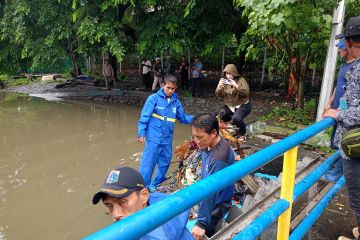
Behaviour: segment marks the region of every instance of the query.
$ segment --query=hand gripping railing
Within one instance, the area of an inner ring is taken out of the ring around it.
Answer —
[[[276,143],[271,145],[224,169],[200,181],[169,196],[165,199],[149,206],[142,210],[118,222],[112,224],[84,238],[86,240],[104,239],[108,240],[123,239],[129,240],[133,239],[137,239],[161,225],[191,207],[226,187],[262,166],[283,153],[297,146],[335,123],[332,118],[326,118]],[[291,201],[285,200],[277,207],[284,209],[291,205]],[[290,151],[288,156],[293,157],[295,152]]]

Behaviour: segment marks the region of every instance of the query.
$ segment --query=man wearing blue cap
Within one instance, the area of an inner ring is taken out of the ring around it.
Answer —
[[[144,179],[138,171],[129,167],[119,167],[110,171],[100,189],[93,197],[92,204],[96,204],[101,200],[103,201],[108,213],[112,218],[114,222],[120,221],[125,218],[163,199],[167,196],[166,194],[157,192],[151,193],[145,187]],[[189,211],[185,211],[139,239],[140,240],[193,240],[193,238],[186,226],[189,216]]]
[[[360,219],[360,169],[359,142],[353,142],[349,146],[345,140],[350,136],[351,140],[357,141],[352,137],[360,132],[360,78],[360,16],[350,18],[346,25],[344,34],[348,55],[356,59],[352,66],[346,74],[346,82],[345,91],[342,98],[340,100],[340,107],[337,109],[329,109],[322,115],[325,117],[333,117],[337,122],[337,127],[334,138],[334,144],[339,148],[343,161],[343,170],[347,189],[349,204],[354,212],[357,226],[353,230],[354,239],[360,239],[359,233]],[[340,236],[337,240],[351,240],[351,238]],[[353,131],[355,130],[355,135],[347,135]]]
[[[336,87],[330,99],[328,104],[325,109],[324,112],[330,109],[338,109],[340,105],[340,99],[343,95],[345,91],[345,87],[347,82],[346,77],[347,73],[354,63],[356,59],[350,55],[348,53],[346,49],[345,38],[341,35],[337,36],[337,38],[340,38],[339,42],[334,46],[338,47],[340,56],[344,61],[343,65],[340,68],[337,79]],[[322,179],[328,181],[332,182],[336,182],[343,174],[343,169],[342,165],[343,165],[342,159],[339,159],[334,165],[332,169],[331,169],[324,175]],[[339,149],[333,144],[334,136],[336,131],[337,125],[334,125],[332,134],[331,139],[331,147],[334,149]]]

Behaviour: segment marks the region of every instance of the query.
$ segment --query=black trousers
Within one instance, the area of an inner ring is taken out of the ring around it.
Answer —
[[[219,205],[212,211],[210,224],[205,230],[205,235],[210,238],[211,237],[216,233],[217,227],[217,226],[219,223],[230,209],[231,205],[230,203],[224,203]]]
[[[246,125],[244,121],[245,117],[249,115],[251,111],[252,107],[251,101],[246,104],[242,104],[239,108],[235,109],[235,110],[234,114],[227,105],[225,105],[215,112],[215,116],[221,113],[221,119],[226,122],[229,122],[235,125],[239,128],[239,134],[241,135],[245,135],[246,133]]]
[[[201,79],[200,77],[198,78],[192,78],[192,95],[193,97],[198,96],[202,95],[201,94]]]
[[[354,211],[356,222],[357,220],[357,226],[360,227],[360,159],[353,159],[349,160],[343,159],[343,166],[344,174],[346,181],[346,185],[348,194],[348,198],[349,204],[353,211]]]
[[[142,75],[142,79],[144,84],[145,84],[146,89],[151,89],[152,87],[152,80],[151,73],[149,72],[147,73]]]
[[[188,73],[186,72],[181,72],[181,78],[182,86],[182,90],[188,90],[189,88],[189,84]]]

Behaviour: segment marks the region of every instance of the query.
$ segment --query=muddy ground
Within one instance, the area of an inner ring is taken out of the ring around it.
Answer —
[[[191,91],[183,91],[180,86],[177,90],[178,96],[181,98],[184,109],[191,114],[195,114],[214,111],[213,110],[223,105],[214,94],[214,90],[216,87],[217,82],[216,82],[210,80],[204,83],[202,94],[204,95],[200,98],[191,98]],[[278,105],[289,105],[290,103],[284,100],[284,98],[279,96],[279,90],[273,91],[261,91],[251,92],[252,113],[246,118],[246,123],[257,121],[259,117],[270,112],[273,106]],[[100,91],[106,91],[105,87],[98,87],[82,85],[62,88],[58,89],[54,87],[59,83],[39,81],[29,85],[12,87],[7,88],[6,91],[17,92],[29,94],[43,94],[77,92]],[[131,97],[138,97],[143,99],[125,102],[129,104],[142,106],[148,95],[152,93],[150,90],[146,90],[138,81],[123,81],[117,84],[119,85],[111,92],[116,92],[116,90],[123,90],[130,94]],[[98,98],[83,98],[86,100],[94,100],[100,103],[108,104],[112,104],[112,102],[106,101],[102,101]]]
[[[351,210],[348,205],[346,189],[344,187],[341,192],[335,197],[322,215],[312,228],[311,232],[305,239],[333,240],[336,239],[341,235],[351,237],[352,228],[355,227],[355,220]],[[203,96],[199,98],[192,98],[189,91],[182,91],[180,87],[177,92],[181,98],[184,107],[187,112],[194,114],[213,111],[217,107],[221,106],[221,102],[214,94],[217,82],[211,81],[203,83]],[[251,91],[252,112],[246,119],[247,123],[256,121],[262,116],[270,112],[274,106],[290,106],[290,102],[286,101],[282,94],[285,91],[279,90],[269,90],[265,91]],[[29,94],[57,93],[68,92],[103,91],[106,89],[102,87],[85,86],[67,87],[59,89],[54,88],[57,83],[41,82],[36,82],[26,86],[18,86],[5,89],[5,91],[18,92]],[[124,81],[119,84],[118,88],[122,90],[131,92],[132,96],[139,96],[144,99],[139,101],[127,102],[128,104],[141,105],[146,98],[152,92],[144,89],[139,81]],[[82,100],[95,100],[103,104],[117,104],[116,102],[102,101],[98,101],[99,98],[85,99]]]

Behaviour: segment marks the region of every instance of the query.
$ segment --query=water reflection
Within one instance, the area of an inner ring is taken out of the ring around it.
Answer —
[[[136,141],[136,128],[140,109],[127,106],[113,107],[108,107],[91,104],[57,103],[21,95],[10,94],[6,95],[0,92],[0,239],[78,239],[109,224],[110,220],[101,205],[95,207],[91,205],[91,198],[108,170],[118,165],[125,165],[137,167],[141,158],[142,147]],[[189,136],[190,130],[188,126],[178,125],[175,129],[175,138],[174,145],[178,144]]]

